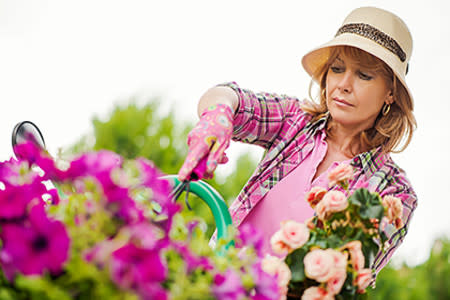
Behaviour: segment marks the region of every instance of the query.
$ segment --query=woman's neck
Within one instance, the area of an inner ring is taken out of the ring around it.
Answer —
[[[329,145],[333,151],[336,151],[350,158],[357,154],[365,151],[359,141],[359,137],[362,131],[357,128],[346,127],[340,124],[334,123],[331,126],[331,134],[327,138]]]

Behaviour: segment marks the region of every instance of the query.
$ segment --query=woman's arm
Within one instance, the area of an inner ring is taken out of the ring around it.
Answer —
[[[295,122],[297,127],[305,126],[310,118],[306,118],[306,114],[300,107],[300,102],[297,98],[279,94],[263,92],[256,93],[250,90],[240,88],[235,82],[231,82],[221,85],[234,91],[238,104],[234,112],[233,123],[233,140],[258,145],[266,149],[270,148],[277,138],[280,138],[280,134],[287,131]]]
[[[226,86],[215,86],[206,91],[201,97],[198,103],[197,111],[199,118],[207,108],[217,104],[224,104],[230,107],[234,113],[236,111],[239,105],[239,100],[238,96],[235,91],[231,88]]]

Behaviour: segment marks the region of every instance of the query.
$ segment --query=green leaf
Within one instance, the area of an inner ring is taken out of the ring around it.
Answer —
[[[372,219],[376,219],[380,220],[383,215],[384,209],[384,207],[380,205],[376,205],[378,206],[364,206],[360,208],[360,215],[362,219],[368,219],[366,220]]]
[[[356,296],[356,288],[353,284],[353,274],[348,272],[347,271],[347,276],[342,288],[339,294],[337,295],[336,295],[335,299],[345,300],[352,299]]]
[[[365,259],[365,267],[369,267],[372,263],[375,257],[379,250],[379,247],[372,238],[361,238],[362,247],[362,251],[364,255]]]
[[[357,189],[349,198],[349,203],[357,207],[356,212],[359,213],[362,219],[370,219],[375,218],[379,220],[382,218],[384,212],[384,208],[381,203],[379,195],[376,193],[372,193],[365,189]]]
[[[337,248],[343,245],[344,244],[343,241],[342,236],[338,234],[333,234],[329,236],[327,240],[328,242],[328,247],[331,248]]]
[[[304,263],[303,261],[305,256],[307,252],[307,249],[301,248],[297,249],[288,255],[285,260],[290,269],[292,274],[291,281],[292,282],[298,282],[303,281],[306,277],[304,271]]]

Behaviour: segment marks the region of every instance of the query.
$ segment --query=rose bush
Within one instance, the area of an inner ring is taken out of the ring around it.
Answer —
[[[169,197],[172,188],[170,184],[150,161],[142,158],[128,161],[113,152],[105,151],[84,153],[63,166],[31,143],[17,145],[16,151],[22,159],[13,159],[0,163],[0,299],[228,299],[279,299],[280,293],[277,282],[286,286],[288,280],[286,271],[271,271],[262,261],[261,238],[254,229],[246,227],[232,235],[241,250],[227,246],[229,241],[219,240],[216,252],[208,246],[208,240],[201,229],[202,219],[183,219],[180,213],[180,206]]]
[[[303,224],[289,220],[282,222],[280,229],[271,237],[271,245],[274,253],[285,258],[278,264],[285,264],[282,268],[290,270],[290,279],[288,284],[283,286],[279,281],[279,290],[283,297],[292,296],[297,299],[359,299],[363,296],[372,279],[373,274],[370,268],[372,260],[379,251],[384,251],[385,243],[387,238],[383,231],[383,224],[389,223],[394,224],[398,229],[401,225],[402,206],[400,197],[386,196],[382,199],[377,193],[371,193],[364,187],[358,189],[351,194],[348,190],[349,182],[352,177],[352,167],[346,164],[340,164],[329,175],[330,191],[316,186],[306,195],[305,199],[315,211],[315,216],[308,220]],[[271,261],[272,257],[268,256],[264,259]]]

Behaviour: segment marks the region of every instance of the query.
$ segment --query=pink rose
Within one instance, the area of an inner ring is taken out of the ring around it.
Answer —
[[[276,273],[277,275],[277,281],[278,285],[280,288],[284,288],[287,287],[288,284],[291,279],[292,274],[291,273],[290,269],[282,260],[281,262],[278,269]]]
[[[320,249],[316,249],[307,253],[304,258],[305,274],[307,277],[315,280],[319,282],[325,282],[330,279],[334,272],[334,260],[332,255],[328,252],[324,250]]]
[[[362,246],[360,240],[355,240],[357,241],[352,241],[343,246],[349,250],[349,251],[352,267],[353,265],[354,269],[358,271],[364,268],[365,260],[364,256],[362,252]]]
[[[270,240],[270,242],[272,250],[275,254],[284,255],[288,254],[292,249],[285,241],[282,233],[281,229],[273,234]]]
[[[316,207],[315,206],[315,210],[317,217],[321,220],[325,220],[325,219],[327,216],[328,209],[327,204],[325,201],[320,201]]]
[[[382,203],[385,208],[387,213],[387,217],[390,223],[391,223],[395,222],[395,220],[402,217],[402,204],[401,199],[394,196],[388,195],[383,197]]]
[[[296,222],[291,220],[282,223],[281,231],[283,240],[290,248],[294,249],[302,247],[309,239],[309,231],[305,224]]]
[[[315,217],[314,216],[310,218],[305,221],[305,223],[308,229],[312,229],[311,230],[315,228],[316,226],[313,222],[313,221]]]
[[[336,167],[328,174],[329,184],[330,187],[336,185],[336,184],[345,185],[345,182],[349,180],[353,175],[353,167],[345,163],[341,163]]]
[[[356,240],[349,242],[343,247],[351,251],[355,251],[360,250],[362,249],[362,245],[360,241],[359,240]]]
[[[306,194],[305,199],[310,205],[313,208],[320,202],[327,191],[327,190],[321,187],[314,187]]]
[[[339,212],[345,210],[348,206],[348,202],[347,198],[343,192],[339,191],[331,191],[327,193],[326,193],[323,199],[322,198],[322,202],[325,202],[327,207],[328,207],[328,212]]]
[[[347,274],[346,269],[335,269],[335,271],[333,275],[327,282],[327,289],[330,293],[334,295],[338,294],[341,290],[344,283],[346,279]]]
[[[335,298],[324,289],[320,287],[318,287],[312,286],[314,287],[309,287],[309,288],[305,290],[301,298],[301,300],[331,300]]]
[[[324,250],[327,251],[333,257],[334,267],[337,269],[341,269],[346,270],[348,261],[348,254],[332,249],[328,249]]]
[[[325,195],[315,208],[315,211],[319,219],[323,220],[327,218],[331,213],[338,212],[345,210],[348,206],[348,202],[347,198],[343,192],[339,191],[328,191]]]
[[[359,270],[357,277],[355,279],[354,286],[355,284],[358,288],[358,293],[364,293],[366,289],[369,285],[372,279],[372,270],[366,268],[364,269]]]
[[[287,290],[287,286],[291,278],[291,272],[289,268],[284,261],[277,257],[273,256],[267,254],[263,259],[261,263],[262,270],[267,273],[276,277],[280,293],[284,295]]]
[[[364,268],[365,260],[364,256],[361,250],[357,251],[350,252],[351,262],[352,266],[353,264],[354,269],[358,271]]]

